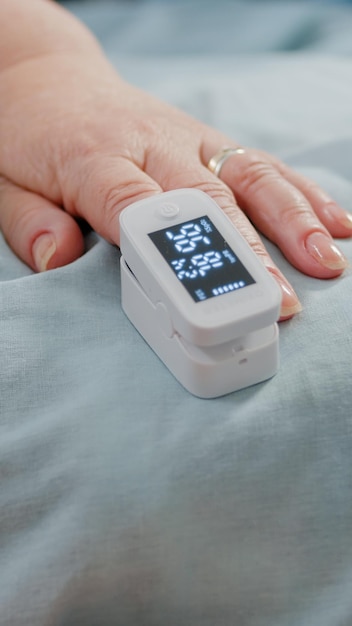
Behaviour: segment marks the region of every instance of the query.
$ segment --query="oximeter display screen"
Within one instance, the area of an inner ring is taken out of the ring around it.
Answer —
[[[150,233],[149,236],[185,288],[196,302],[204,300],[238,290],[254,283],[255,281],[211,221],[207,215],[177,225]]]

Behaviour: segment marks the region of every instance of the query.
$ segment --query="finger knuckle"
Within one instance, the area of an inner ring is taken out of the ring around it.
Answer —
[[[102,208],[104,216],[104,220],[107,225],[116,220],[117,214],[122,211],[122,209],[136,201],[154,192],[155,194],[155,187],[152,185],[148,185],[147,181],[126,181],[115,184],[117,185],[112,188],[106,188],[102,186],[98,191],[99,199],[99,204]]]
[[[229,207],[233,207],[235,203],[235,199],[233,194],[229,187],[228,187],[221,181],[217,179],[213,180],[207,180],[199,182],[192,187],[204,192],[213,198],[222,208]]]
[[[281,213],[281,223],[288,227],[292,226],[293,224],[301,221],[306,220],[311,218],[311,212],[309,208],[303,198],[294,200],[290,203],[285,204],[282,208]]]
[[[263,188],[272,183],[273,179],[277,179],[278,175],[277,171],[273,167],[270,163],[261,160],[257,158],[253,158],[248,164],[241,175],[241,182],[240,180],[241,191],[244,195],[248,195],[252,193],[259,193]]]

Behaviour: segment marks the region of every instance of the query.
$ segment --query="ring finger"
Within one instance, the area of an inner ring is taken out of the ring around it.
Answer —
[[[306,196],[293,182],[303,185],[301,178],[291,178],[292,182],[283,175],[290,169],[278,166],[279,162],[262,152],[252,149],[246,149],[224,160],[219,175],[221,179],[234,193],[239,204],[251,221],[264,235],[277,244],[290,263],[306,274],[320,278],[329,278],[337,276],[347,267],[347,261],[334,242],[329,232],[317,215],[323,213],[323,206],[326,206],[326,195],[311,186],[309,195],[310,203]],[[202,151],[203,161],[206,165],[216,152],[213,142],[205,142]],[[314,210],[311,202],[315,204]]]

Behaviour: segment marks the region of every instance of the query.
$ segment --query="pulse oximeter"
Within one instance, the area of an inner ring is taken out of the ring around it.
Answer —
[[[205,398],[216,397],[268,379],[277,372],[279,359],[277,322],[280,310],[281,292],[275,280],[225,214],[210,196],[201,191],[192,189],[180,189],[152,196],[126,207],[120,215],[121,281],[122,308],[131,322],[180,383],[194,395]]]

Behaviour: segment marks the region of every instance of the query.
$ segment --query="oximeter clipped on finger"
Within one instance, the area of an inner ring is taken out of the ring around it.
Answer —
[[[201,191],[192,189],[180,189],[152,196],[126,207],[120,216],[121,280],[122,308],[132,323],[180,383],[192,394],[205,398],[217,397],[268,379],[277,372],[279,360],[278,333],[277,322],[280,310],[281,292],[275,280],[225,214],[210,196]]]

